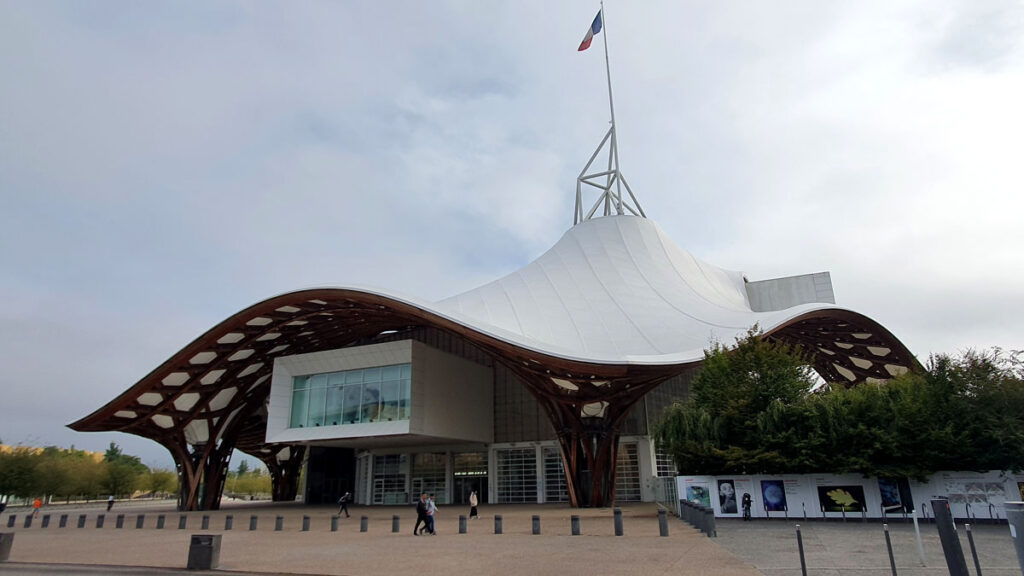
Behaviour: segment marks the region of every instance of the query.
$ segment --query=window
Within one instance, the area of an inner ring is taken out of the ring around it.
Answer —
[[[405,364],[294,377],[290,428],[331,426],[403,420],[408,420],[411,388],[411,364]]]

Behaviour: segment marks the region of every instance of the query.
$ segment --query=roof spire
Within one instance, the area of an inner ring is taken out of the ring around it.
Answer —
[[[594,217],[599,208],[603,208],[601,215],[608,216],[614,214],[621,215],[628,212],[641,217],[646,217],[640,205],[619,168],[617,141],[608,52],[606,22],[602,0],[600,9],[579,50],[584,50],[589,47],[592,36],[605,28],[605,33],[603,37],[606,61],[606,75],[608,87],[610,114],[610,128],[580,174],[577,179],[574,225]],[[588,211],[584,214],[582,195],[583,183],[601,189],[602,194]],[[608,143],[608,155],[607,170],[589,173],[595,160],[604,148]],[[623,185],[630,198],[623,202],[622,193]]]

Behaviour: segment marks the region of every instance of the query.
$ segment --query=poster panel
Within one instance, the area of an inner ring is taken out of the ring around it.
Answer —
[[[734,514],[738,512],[737,501],[737,496],[735,482],[731,479],[720,479],[718,482],[718,493],[721,513],[726,514]]]
[[[787,510],[787,502],[783,480],[761,480],[761,486],[762,496],[765,510],[770,511],[783,511]]]
[[[882,506],[885,511],[890,512],[902,510],[903,508],[899,485],[897,480],[882,478],[878,478],[878,482]]]
[[[858,485],[845,485],[841,486],[819,486],[817,487],[820,504],[825,512],[859,512],[865,509],[865,497],[863,487]]]
[[[711,507],[710,492],[707,484],[688,484],[686,488],[686,494],[687,500],[694,502],[706,507]]]

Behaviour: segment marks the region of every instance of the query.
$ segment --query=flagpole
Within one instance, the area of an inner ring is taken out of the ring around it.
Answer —
[[[608,39],[607,20],[603,0],[600,1],[601,11],[602,25],[604,29],[603,39],[606,59],[606,75],[608,87],[611,122],[611,151],[614,158],[614,168],[617,175],[619,168],[619,161],[617,147],[617,139],[612,91],[612,85],[610,79],[610,67],[607,37]],[[615,201],[616,214],[622,214],[620,177],[616,177],[615,181],[616,186]]]

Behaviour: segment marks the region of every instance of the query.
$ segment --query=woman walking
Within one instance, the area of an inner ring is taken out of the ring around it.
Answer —
[[[469,501],[470,507],[471,507],[469,515],[471,519],[474,518],[479,518],[477,509],[478,503],[478,498],[477,493],[474,489],[470,494]]]

